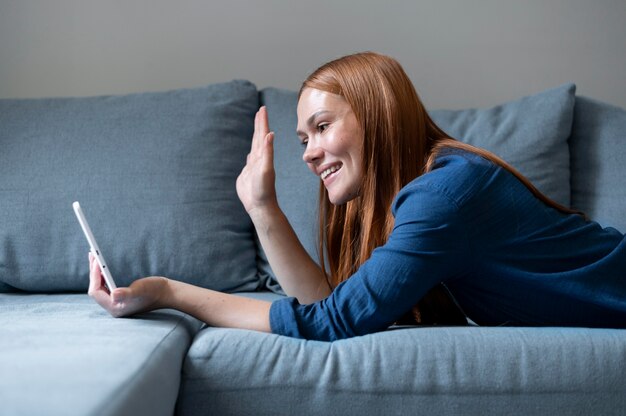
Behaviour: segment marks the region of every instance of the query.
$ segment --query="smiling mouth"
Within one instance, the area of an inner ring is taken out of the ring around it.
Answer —
[[[324,180],[332,174],[338,171],[342,166],[343,165],[334,165],[336,166],[331,166],[331,167],[325,170],[320,174],[320,178],[323,180]]]

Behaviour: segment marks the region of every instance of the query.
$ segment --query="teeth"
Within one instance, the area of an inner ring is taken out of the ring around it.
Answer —
[[[333,166],[323,171],[320,176],[322,180],[323,180],[332,173],[337,171],[340,167],[338,164],[337,166]]]

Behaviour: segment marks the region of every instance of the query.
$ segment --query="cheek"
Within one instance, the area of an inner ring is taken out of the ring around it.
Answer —
[[[318,176],[316,170],[314,166],[308,163],[306,163],[307,167],[313,175]]]
[[[350,157],[356,169],[360,171],[362,163],[363,156],[362,141],[352,138],[350,141],[349,146],[347,146]]]
[[[338,135],[335,140],[335,147],[337,151],[343,154],[350,155],[351,158],[354,159],[358,156],[360,157],[361,152],[360,148],[360,144],[355,138],[345,134],[343,135]]]

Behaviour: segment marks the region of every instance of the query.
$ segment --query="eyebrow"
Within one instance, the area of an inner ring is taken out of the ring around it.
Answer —
[[[310,127],[313,125],[315,119],[321,115],[326,113],[330,113],[330,111],[328,110],[319,110],[311,115],[306,121],[306,125]],[[296,133],[298,136],[302,136],[306,134],[301,130],[297,130]]]

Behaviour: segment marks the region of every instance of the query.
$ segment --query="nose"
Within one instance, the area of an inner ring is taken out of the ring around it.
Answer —
[[[310,164],[314,163],[320,160],[323,156],[323,150],[312,141],[308,141],[305,151],[302,158],[305,163]]]

